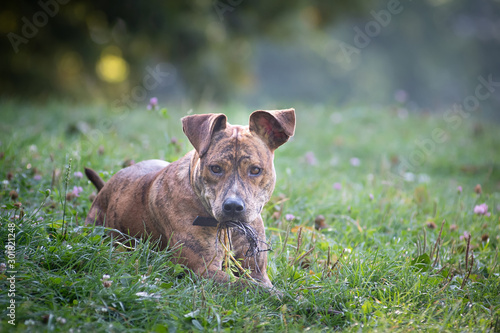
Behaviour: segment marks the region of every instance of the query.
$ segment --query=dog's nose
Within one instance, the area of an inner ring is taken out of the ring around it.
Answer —
[[[236,215],[241,214],[245,211],[245,207],[244,203],[241,199],[237,198],[229,198],[224,201],[223,206],[223,210],[225,214],[228,214],[233,216]]]

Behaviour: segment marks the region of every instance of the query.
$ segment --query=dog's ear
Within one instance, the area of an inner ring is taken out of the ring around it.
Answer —
[[[192,115],[181,118],[184,132],[200,157],[202,157],[208,151],[213,133],[219,130],[222,130],[226,128],[227,117],[223,114],[202,114],[198,115]]]
[[[250,117],[249,126],[250,131],[254,133],[263,139],[272,151],[288,141],[289,138],[294,135],[295,127],[295,111],[292,107],[291,109],[277,110],[272,110],[268,111],[264,110],[259,110],[252,113]]]

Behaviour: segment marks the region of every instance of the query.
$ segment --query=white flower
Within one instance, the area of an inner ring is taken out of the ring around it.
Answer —
[[[360,164],[360,159],[356,157],[354,157],[350,159],[350,164],[355,167],[358,167]]]
[[[111,287],[112,283],[114,282],[108,279],[110,279],[110,275],[104,274],[101,280],[100,280],[105,288],[107,288]]]
[[[415,176],[414,174],[410,172],[406,172],[404,175],[404,177],[405,181],[410,182],[414,182],[415,180]]]
[[[304,156],[307,163],[307,164],[312,165],[317,165],[318,163],[317,159],[316,159],[315,155],[312,151],[308,151]]]

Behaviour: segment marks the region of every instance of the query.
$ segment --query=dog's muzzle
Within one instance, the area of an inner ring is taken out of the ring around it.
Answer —
[[[245,204],[240,198],[236,197],[230,197],[232,198],[228,198],[223,202],[222,207],[222,211],[225,216],[229,219],[234,220],[242,220],[245,214],[246,210]]]

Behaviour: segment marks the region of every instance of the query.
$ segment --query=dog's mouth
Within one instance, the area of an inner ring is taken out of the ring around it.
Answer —
[[[217,240],[220,240],[222,230],[231,228],[231,229],[236,231],[243,235],[247,240],[249,244],[249,247],[245,254],[246,257],[253,257],[262,252],[270,251],[270,248],[267,243],[259,239],[258,235],[254,228],[249,225],[248,223],[240,221],[226,221],[222,222],[219,222],[217,228]],[[267,245],[267,249],[262,249],[259,247],[259,243]],[[229,237],[229,244],[231,244],[231,240]]]

